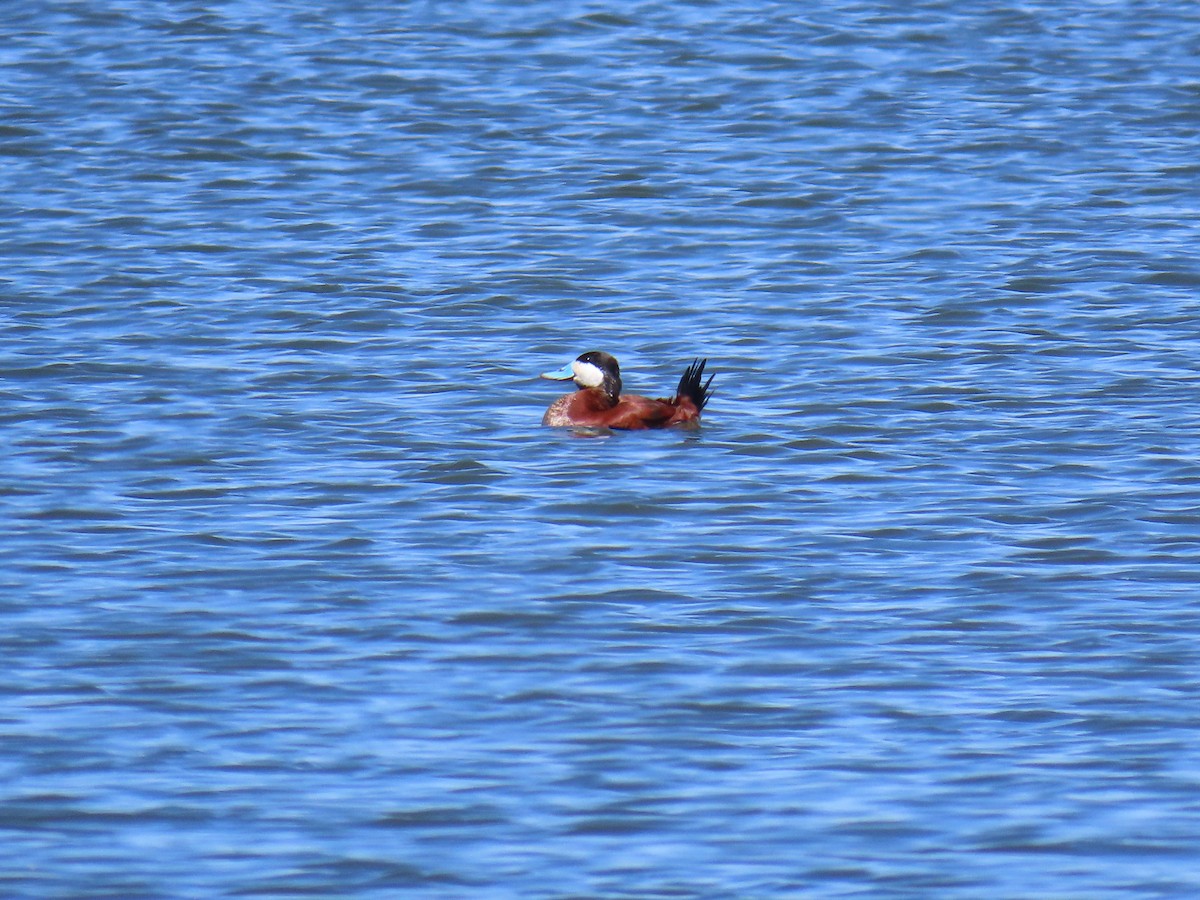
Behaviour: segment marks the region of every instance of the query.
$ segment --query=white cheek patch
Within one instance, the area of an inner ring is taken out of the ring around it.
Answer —
[[[572,364],[572,369],[576,383],[583,387],[591,388],[602,386],[604,375],[601,369],[593,364],[576,360]]]

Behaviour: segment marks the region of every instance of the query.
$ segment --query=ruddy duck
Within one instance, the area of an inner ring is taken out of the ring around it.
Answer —
[[[619,365],[614,357],[604,351],[590,351],[581,355],[558,372],[541,374],[542,378],[554,380],[573,380],[580,390],[557,399],[543,416],[543,425],[599,427],[618,429],[644,429],[697,423],[712,393],[710,389],[713,377],[701,382],[707,360],[697,360],[688,366],[680,380],[673,399],[652,399],[637,395],[622,395]]]

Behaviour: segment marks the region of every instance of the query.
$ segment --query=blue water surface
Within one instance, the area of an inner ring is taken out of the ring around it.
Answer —
[[[14,898],[335,897],[1192,898],[1200,892],[1200,518],[1200,11],[1181,3],[741,2],[346,2],[51,0],[7,8],[0,29],[0,638],[0,895]],[[666,396],[692,357],[708,357],[717,391],[699,431],[579,434],[538,425],[562,387],[535,378],[591,348],[617,355],[628,391]]]

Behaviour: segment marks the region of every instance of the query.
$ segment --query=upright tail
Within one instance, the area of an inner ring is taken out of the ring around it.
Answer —
[[[710,375],[707,381],[702,381],[707,359],[702,360],[694,360],[686,369],[679,382],[676,394],[676,401],[685,398],[690,399],[695,406],[697,415],[703,410],[713,393],[710,386],[715,376]]]

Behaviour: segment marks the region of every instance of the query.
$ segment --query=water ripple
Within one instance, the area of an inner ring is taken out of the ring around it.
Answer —
[[[635,3],[614,11],[590,3],[335,4],[322,9],[132,1],[22,6],[4,23],[0,307],[3,540],[2,827],[16,863],[0,870],[6,896],[329,895],[713,896],[1192,897],[1196,892],[1194,569],[1200,546],[1195,130],[1200,119],[1195,14],[1182,5],[950,6]],[[628,390],[661,396],[695,355],[708,356],[718,390],[700,432],[571,434],[537,425],[558,390],[535,374],[596,346],[618,354]]]

